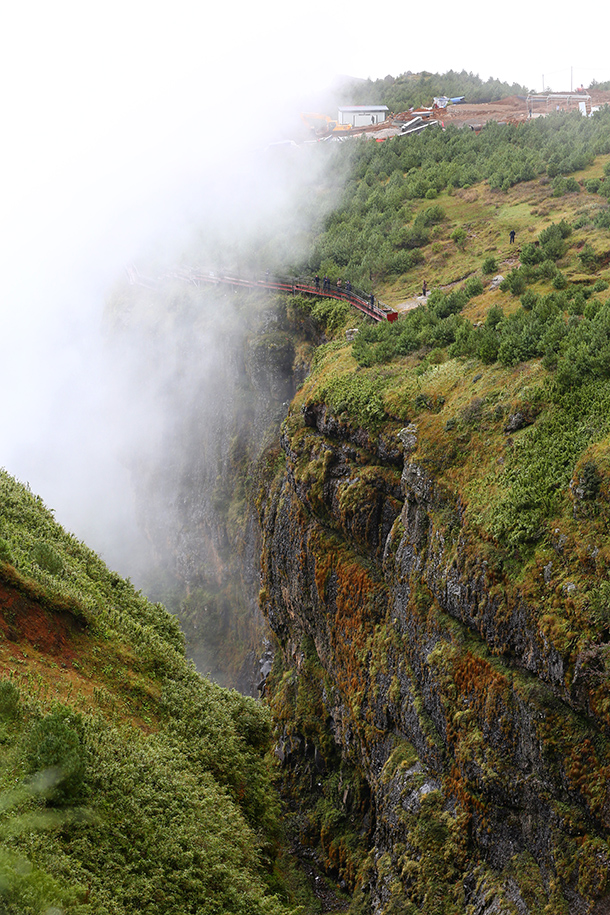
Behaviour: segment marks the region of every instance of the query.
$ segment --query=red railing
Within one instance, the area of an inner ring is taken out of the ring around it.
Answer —
[[[179,274],[182,278],[197,282],[204,282],[214,284],[225,284],[237,287],[264,288],[294,294],[305,294],[347,301],[351,305],[377,321],[387,320],[391,322],[397,319],[398,313],[379,302],[371,301],[371,297],[360,291],[352,288],[348,290],[344,287],[331,284],[325,288],[309,281],[287,278],[267,276],[259,280],[238,278],[192,270],[184,274]]]

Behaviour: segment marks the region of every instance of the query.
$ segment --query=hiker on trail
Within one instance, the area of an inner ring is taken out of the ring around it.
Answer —
[[[330,287],[330,281],[327,275],[325,275],[323,281],[323,291],[328,291]]]
[[[422,291],[422,296],[425,298],[427,295],[427,283],[424,279]]]
[[[338,278],[336,284],[338,290],[342,289],[341,288],[342,283],[341,278]]]
[[[374,295],[372,292],[370,295],[370,306],[373,307],[374,307],[375,299]]]
[[[352,286],[351,287],[351,283],[348,279],[346,282],[346,290],[348,293],[351,292]]]
[[[514,229],[512,229],[509,234],[510,242],[510,244],[514,244],[515,238],[516,233]]]
[[[316,289],[317,290],[319,291],[320,285],[320,280],[319,275],[316,274],[314,281]]]

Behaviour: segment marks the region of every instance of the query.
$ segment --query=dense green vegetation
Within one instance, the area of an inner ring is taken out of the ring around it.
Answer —
[[[182,637],[176,620],[106,568],[93,552],[59,527],[39,498],[2,471],[0,475],[1,598],[0,761],[0,908],[9,915],[37,915],[42,912],[99,913],[231,913],[280,915],[288,911],[277,892],[286,895],[273,871],[277,852],[279,810],[264,760],[270,733],[269,715],[261,705],[200,678],[184,658]]]

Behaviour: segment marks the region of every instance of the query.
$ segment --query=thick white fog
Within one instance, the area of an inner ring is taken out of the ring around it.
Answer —
[[[166,264],[179,255],[198,226],[232,214],[237,232],[254,201],[242,196],[256,151],[291,127],[288,97],[299,92],[293,72],[279,81],[257,63],[238,38],[223,30],[214,41],[214,27],[191,5],[104,4],[96,11],[79,4],[33,5],[4,14],[1,54],[3,140],[0,156],[1,205],[0,240],[0,339],[4,393],[0,437],[0,465],[32,487],[56,513],[57,520],[102,552],[110,564],[128,574],[138,536],[133,516],[128,476],[119,455],[125,452],[121,394],[114,384],[102,351],[101,320],[107,294],[131,262],[154,255]],[[230,174],[242,194],[231,194]],[[259,172],[255,189],[261,193]]]
[[[36,0],[5,5],[0,16],[1,143],[0,148],[0,338],[3,392],[0,431],[0,464],[42,496],[60,522],[101,551],[110,564],[129,574],[126,547],[138,543],[127,476],[118,455],[122,447],[121,397],[102,358],[100,327],[105,299],[127,265],[152,253],[167,264],[187,246],[198,225],[231,214],[238,232],[260,202],[286,207],[285,185],[277,201],[255,150],[290,135],[300,110],[318,104],[337,72],[370,79],[407,71],[459,69],[539,86],[544,73],[562,83],[608,79],[604,49],[589,35],[587,49],[575,47],[558,23],[539,22],[541,43],[536,22],[519,23],[506,12],[470,9],[467,24],[453,4],[435,7],[435,21],[412,20],[407,8],[398,11],[394,3],[344,5],[316,0],[297,10],[279,0],[217,7],[183,0],[80,2]],[[434,42],[425,41],[426,27],[434,28]]]

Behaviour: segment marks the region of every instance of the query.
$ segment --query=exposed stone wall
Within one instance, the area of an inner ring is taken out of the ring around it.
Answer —
[[[564,660],[544,636],[533,609],[518,591],[499,582],[463,524],[459,501],[449,507],[457,522],[450,531],[434,521],[439,508],[447,509],[447,496],[416,459],[416,429],[381,443],[341,421],[319,405],[306,406],[300,419],[286,423],[282,444],[287,461],[260,507],[263,536],[263,609],[279,643],[284,677],[293,676],[297,696],[303,639],[313,646],[320,669],[317,716],[307,724],[307,742],[322,769],[346,765],[368,785],[368,799],[357,813],[367,824],[368,860],[326,862],[344,877],[351,873],[357,889],[354,911],[507,913],[568,912],[609,911],[607,838],[610,832],[610,754],[602,723],[581,714],[592,707],[586,689],[574,690],[567,680]],[[268,691],[292,754],[282,754],[286,775],[298,780],[298,750],[305,726],[290,703],[281,709],[279,680],[271,676]],[[317,787],[311,774],[302,799],[309,805],[333,800],[324,780]]]

